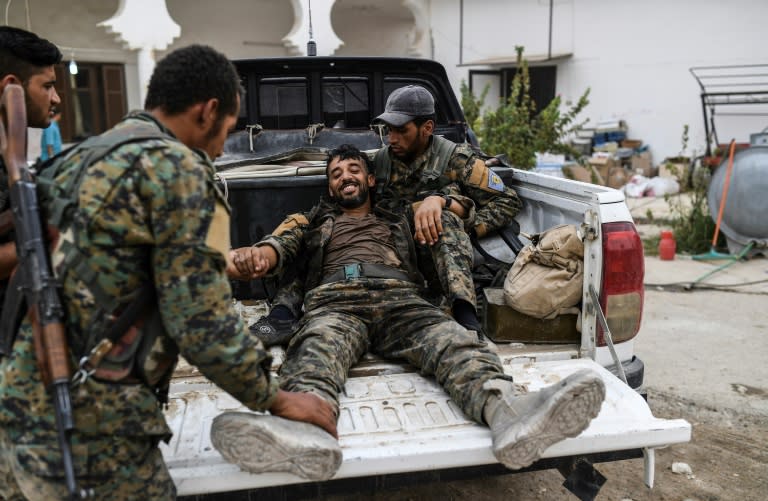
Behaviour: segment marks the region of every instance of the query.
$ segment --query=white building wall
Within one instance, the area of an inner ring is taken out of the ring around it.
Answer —
[[[573,53],[571,58],[558,65],[557,92],[567,99],[576,99],[587,87],[591,88],[590,103],[583,114],[593,123],[602,119],[619,118],[627,121],[630,137],[641,139],[651,146],[655,161],[680,153],[683,124],[690,126],[689,153],[702,153],[706,146],[699,88],[688,68],[696,66],[768,63],[768,2],[764,0],[735,0],[727,2],[716,0],[554,0],[552,51]],[[527,54],[546,54],[548,49],[549,0],[464,0],[463,62],[514,54],[515,45],[525,45]],[[436,59],[445,64],[457,93],[462,79],[468,79],[468,68],[459,66],[459,0],[432,0],[431,7]],[[768,126],[768,117],[722,117],[715,120],[720,141],[726,143],[732,138],[748,143],[749,135]],[[739,107],[739,111],[755,111],[754,107]],[[738,110],[719,107],[717,113]]]
[[[182,28],[181,34],[166,51],[156,56],[158,60],[169,51],[195,43],[210,45],[233,59],[261,57],[279,57],[288,56],[289,52],[282,40],[290,31],[293,24],[294,14],[290,0],[227,0],[216,2],[201,0],[166,0],[169,14]]]
[[[691,66],[768,63],[768,0],[554,0],[552,54],[573,53],[572,57],[558,64],[557,91],[566,99],[575,99],[589,86],[591,102],[583,114],[593,123],[610,117],[626,120],[630,135],[650,145],[656,161],[679,153],[683,124],[690,125],[689,154],[704,151],[705,141],[698,85],[688,71]],[[331,12],[332,27],[345,43],[335,52],[339,55],[430,55],[445,66],[457,94],[461,80],[468,78],[469,68],[458,64],[486,58],[514,55],[514,46],[525,45],[527,56],[547,54],[549,47],[549,0],[464,0],[463,41],[460,36],[460,0],[338,0]],[[289,0],[225,0],[215,3],[198,0],[167,0],[169,14],[183,29],[169,50],[193,43],[208,43],[233,58],[289,55],[282,41],[292,28],[294,12]],[[129,108],[140,108],[136,53],[125,49],[97,23],[114,15],[119,0],[29,0],[31,29],[63,47],[73,48],[76,60],[125,63]],[[750,134],[768,126],[767,117],[721,117],[716,122],[720,142],[747,141]],[[8,24],[26,28],[25,2],[12,2],[8,10]],[[414,50],[414,32],[420,35]],[[65,57],[71,57],[71,49],[64,49]]]
[[[407,56],[412,40],[411,32],[415,23],[413,15],[407,8],[394,1],[386,2],[372,2],[368,0],[336,0],[332,12],[332,23],[334,31],[345,43],[337,50],[334,55],[345,56]]]

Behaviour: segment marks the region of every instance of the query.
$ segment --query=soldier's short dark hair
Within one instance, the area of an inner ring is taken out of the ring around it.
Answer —
[[[46,67],[57,64],[61,61],[62,55],[59,49],[51,42],[23,29],[3,25],[0,29],[0,78],[10,75],[14,75],[23,83]]]
[[[361,151],[355,146],[348,144],[343,144],[333,149],[328,152],[328,157],[326,163],[326,176],[328,173],[328,169],[332,160],[337,157],[341,160],[353,159],[357,159],[361,160],[366,171],[366,175],[373,172],[373,166],[371,161],[367,154]]]
[[[416,127],[419,127],[425,123],[430,120],[434,122],[436,125],[436,117],[435,113],[430,115],[417,117],[413,119],[413,122]]]
[[[211,47],[202,45],[192,45],[173,51],[157,63],[149,84],[145,104],[145,110],[160,109],[170,115],[182,113],[192,105],[215,98],[219,100],[220,117],[237,114],[238,110],[237,96],[243,92],[236,69],[226,57]]]

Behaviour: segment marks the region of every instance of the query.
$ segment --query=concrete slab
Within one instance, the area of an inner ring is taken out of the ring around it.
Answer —
[[[626,202],[635,221],[644,222],[648,220],[648,212],[650,212],[654,218],[663,220],[670,217],[671,207],[680,205],[683,207],[690,207],[690,193],[680,193],[669,196],[668,200],[663,197],[645,197],[635,198],[627,197]]]
[[[677,394],[716,409],[731,409],[768,418],[768,315],[765,310],[768,303],[768,259],[758,257],[748,261],[735,263],[713,274],[700,283],[729,286],[715,290],[694,288],[691,292],[671,285],[689,283],[725,264],[725,261],[701,262],[686,258],[677,258],[672,261],[662,261],[655,257],[646,257],[646,287],[644,317],[635,345],[635,352],[646,364],[645,383],[651,394],[655,391]]]
[[[665,290],[675,290],[677,285],[690,284],[695,283],[694,288],[705,288],[713,286],[728,290],[746,294],[755,293],[768,294],[768,259],[760,256],[744,261],[734,261],[727,259],[704,261],[693,260],[690,256],[677,254],[674,260],[664,261],[654,256],[647,256],[645,260],[646,270],[645,277],[646,291],[653,290],[660,291]]]

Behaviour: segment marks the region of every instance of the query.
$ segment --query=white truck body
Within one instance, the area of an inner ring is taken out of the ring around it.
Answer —
[[[560,223],[580,224],[593,235],[585,241],[585,272],[580,345],[523,345],[518,343],[498,345],[505,372],[532,391],[553,383],[582,368],[593,368],[600,374],[606,384],[606,398],[598,416],[582,434],[551,446],[543,455],[543,459],[585,456],[613,451],[642,451],[645,458],[644,480],[649,487],[653,485],[654,449],[691,440],[691,426],[687,421],[655,418],[641,394],[604,368],[615,364],[608,347],[596,347],[598,318],[589,296],[589,285],[600,291],[603,260],[601,224],[632,221],[622,193],[599,186],[517,170],[512,185],[524,202],[524,209],[517,218],[524,233],[536,233]],[[344,461],[334,479],[371,476],[497,464],[491,449],[491,437],[488,429],[469,420],[431,378],[422,376],[411,366],[367,356],[351,373],[340,401],[341,409],[338,426]],[[215,416],[226,411],[247,411],[240,403],[188,366],[178,371],[172,383],[166,415],[174,434],[170,443],[161,448],[180,496],[251,489],[301,483],[306,481],[287,473],[250,474],[225,461],[210,443],[210,425]],[[615,344],[616,355],[624,363],[633,357],[633,340]],[[250,323],[266,311],[263,304],[238,305]],[[273,348],[275,371],[284,355],[281,349]],[[497,244],[492,241],[486,244],[491,248]]]

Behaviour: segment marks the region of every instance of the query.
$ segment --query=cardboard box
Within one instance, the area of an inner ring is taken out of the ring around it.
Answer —
[[[642,140],[630,139],[625,139],[620,142],[621,147],[626,148],[636,149],[641,147],[642,145]]]
[[[687,162],[683,163],[675,160],[676,159],[666,159],[659,167],[659,171],[658,175],[661,177],[673,178],[677,180],[680,186],[681,190],[688,188],[688,181],[690,178],[690,164]]]
[[[568,164],[561,169],[566,178],[576,180],[582,182],[601,185],[605,185],[605,181],[599,173],[596,168],[590,165],[585,167],[585,166],[577,164]]]
[[[609,174],[606,182],[608,187],[616,189],[619,189],[625,185],[629,181],[631,174],[628,170],[623,167],[612,167],[609,172]]]
[[[634,154],[631,158],[630,163],[630,167],[633,173],[639,174],[649,178],[656,176],[656,169],[653,164],[650,151],[643,151],[645,152]]]
[[[609,173],[610,169],[616,167],[621,166],[618,160],[611,156],[594,156],[589,158],[589,162],[599,173],[603,180],[607,180]]]

